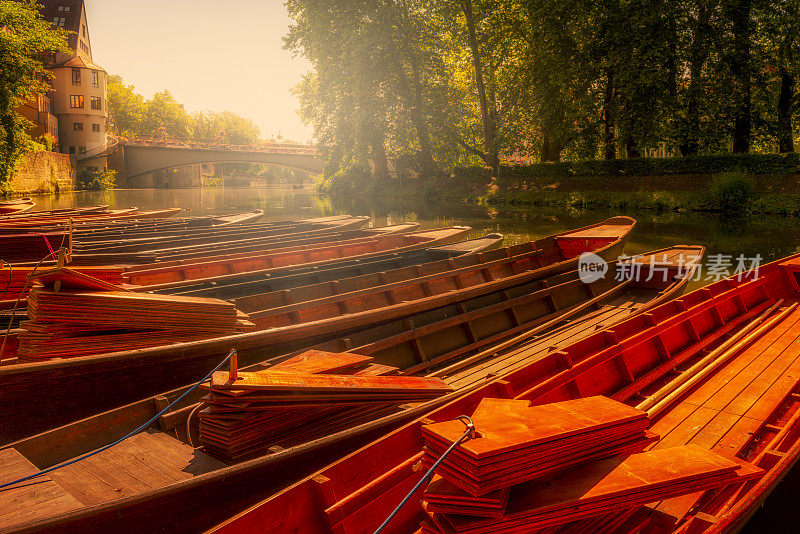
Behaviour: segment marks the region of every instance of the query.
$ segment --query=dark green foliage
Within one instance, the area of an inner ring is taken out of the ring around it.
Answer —
[[[108,169],[84,169],[77,173],[76,180],[76,190],[106,190],[114,187],[115,183],[116,171]]]
[[[716,173],[743,165],[748,173],[783,172],[792,161],[714,159],[731,152],[792,152],[800,79],[800,9],[797,2],[755,2],[751,0],[704,0],[657,2],[650,0],[456,0],[441,2],[427,0],[343,1],[289,0],[286,7],[294,21],[285,46],[311,61],[313,69],[297,88],[304,120],[314,125],[330,179],[349,169],[369,165],[372,173],[384,180],[395,162],[416,161],[415,169],[425,179],[460,166],[479,165],[495,169],[495,152],[504,161],[571,162],[551,167],[529,167],[512,171],[542,177],[617,176]],[[647,160],[639,157],[661,149],[672,155],[709,157],[684,162]]]
[[[616,177],[639,176],[694,175],[708,175],[737,170],[747,174],[787,174],[800,173],[800,154],[795,153],[787,154],[730,154],[710,156],[696,156],[677,158],[640,158],[609,160],[593,160],[573,162],[545,163],[528,165],[506,166],[501,168],[501,177],[515,180],[534,179],[551,179],[556,180],[567,177]],[[453,175],[458,178],[476,178],[489,179],[489,174],[480,166],[456,168]]]
[[[714,206],[726,213],[739,213],[747,211],[751,203],[755,186],[753,178],[741,172],[729,172],[720,174],[715,176],[711,184],[710,194]]]
[[[16,110],[26,102],[48,91],[47,84],[41,81],[49,76],[41,60],[42,56],[52,52],[67,50],[66,33],[62,30],[52,28],[51,23],[42,19],[36,0],[0,0],[0,186],[4,187],[9,181],[18,159],[29,148],[31,141],[25,130],[31,125]]]

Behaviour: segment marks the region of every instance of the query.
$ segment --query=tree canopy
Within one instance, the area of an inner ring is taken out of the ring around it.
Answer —
[[[47,54],[68,49],[65,30],[52,28],[51,22],[43,21],[36,0],[0,0],[0,186],[4,186],[10,179],[17,160],[27,149],[31,140],[25,130],[32,125],[17,112],[22,105],[48,92],[49,88],[46,82],[50,75],[44,68],[43,59]]]
[[[686,155],[793,149],[798,101],[794,82],[800,72],[799,3],[755,0],[602,0],[343,0],[335,3],[312,0],[288,0],[286,5],[293,22],[284,47],[310,60],[313,67],[296,89],[303,119],[312,125],[330,174],[365,168],[377,175],[386,174],[389,160],[423,174],[465,163],[480,163],[496,170],[499,160],[530,159],[549,161],[626,157],[635,158],[664,145],[671,153]]]
[[[253,144],[258,140],[259,130],[253,121],[228,111],[219,113],[207,112],[189,114],[167,89],[146,100],[132,85],[126,85],[120,75],[109,76],[107,89],[109,108],[108,126],[110,131],[125,137],[154,137],[165,136],[182,139],[187,138],[237,145]]]

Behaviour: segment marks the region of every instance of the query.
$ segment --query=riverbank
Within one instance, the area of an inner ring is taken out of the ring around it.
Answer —
[[[503,166],[495,179],[484,167],[460,167],[434,176],[377,181],[366,173],[342,174],[317,182],[319,191],[338,195],[352,195],[376,198],[432,199],[482,205],[509,206],[544,206],[558,208],[671,211],[728,212],[755,214],[800,215],[800,153],[705,156],[678,158],[546,163],[521,166]]]

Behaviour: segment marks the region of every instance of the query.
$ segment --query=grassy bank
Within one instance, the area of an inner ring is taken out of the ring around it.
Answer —
[[[702,156],[685,158],[647,159],[540,164],[502,167],[499,177],[493,178],[488,170],[481,167],[463,167],[437,176],[379,182],[364,174],[341,176],[322,184],[322,189],[337,194],[433,199],[483,204],[518,206],[546,206],[559,208],[668,211],[710,211],[763,214],[800,215],[800,154]]]

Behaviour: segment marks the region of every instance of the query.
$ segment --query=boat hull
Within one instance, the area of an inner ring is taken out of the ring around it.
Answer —
[[[300,477],[300,467],[310,470],[338,457],[404,423],[425,414],[434,407],[454,400],[471,390],[454,393],[427,404],[329,436],[257,459],[219,470],[157,492],[152,492],[57,518],[29,527],[28,532],[100,532],[111,529],[127,532],[128,527],[149,530],[156,530],[167,527],[173,532],[195,532],[207,527],[235,510],[245,507],[256,499],[288,484]],[[53,441],[67,442],[78,432],[86,436],[101,435],[96,441],[83,444],[88,450],[114,437],[102,434],[115,416],[108,414],[101,417],[93,418],[14,445],[22,453],[46,464],[66,460],[65,454],[52,457]],[[670,299],[682,290],[688,278],[671,285],[639,309],[639,313]],[[152,403],[134,406],[143,418],[155,413],[156,407]],[[129,421],[121,431],[134,426],[137,422]],[[121,516],[126,518],[124,524],[117,519]],[[175,521],[176,516],[184,519],[179,522]]]

